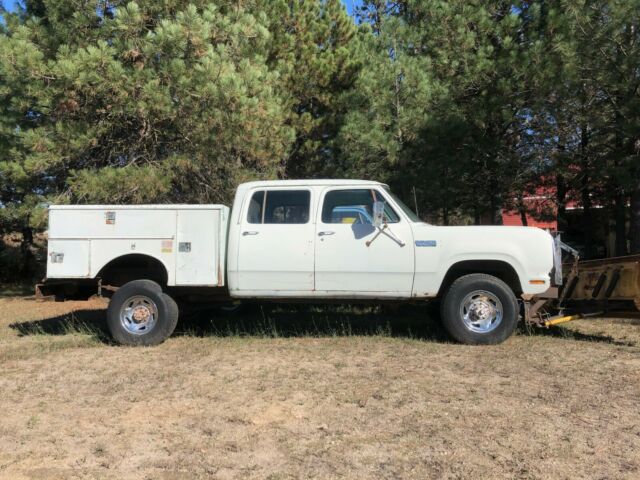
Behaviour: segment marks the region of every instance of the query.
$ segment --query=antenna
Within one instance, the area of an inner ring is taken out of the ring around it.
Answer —
[[[418,208],[416,191],[415,186],[412,186],[413,194],[414,198],[415,212],[418,217],[419,217],[419,213]]]

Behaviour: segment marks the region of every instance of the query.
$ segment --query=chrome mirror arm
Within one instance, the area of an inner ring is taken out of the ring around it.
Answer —
[[[365,242],[366,246],[369,247],[378,236],[383,233],[397,243],[403,248],[406,244],[403,240],[399,239],[391,230],[386,222],[380,227],[376,227],[379,228],[374,237],[369,240]]]

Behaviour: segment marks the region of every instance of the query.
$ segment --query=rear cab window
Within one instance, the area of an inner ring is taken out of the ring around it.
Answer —
[[[261,190],[253,193],[249,204],[246,220],[250,224],[305,224],[309,222],[310,212],[310,205],[311,195],[309,190],[297,189],[298,190]]]

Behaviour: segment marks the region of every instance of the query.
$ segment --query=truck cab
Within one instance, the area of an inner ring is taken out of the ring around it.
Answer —
[[[492,273],[506,281],[518,293],[540,293],[550,288],[550,272],[553,266],[552,238],[540,229],[512,227],[438,227],[423,222],[383,184],[377,182],[340,180],[293,181],[252,182],[241,185],[236,194],[229,225],[228,284],[230,295],[236,297],[332,297],[386,299],[430,298],[438,295],[449,270],[481,269],[477,273]],[[375,204],[383,204],[383,230],[373,222]]]
[[[239,185],[231,209],[221,205],[197,206],[101,206],[51,207],[49,257],[47,286],[63,279],[59,272],[64,272],[67,280],[95,282],[114,293],[108,314],[110,329],[122,343],[156,343],[166,338],[166,331],[150,336],[155,327],[133,332],[145,319],[162,316],[160,311],[179,312],[173,299],[184,300],[197,289],[199,294],[222,302],[230,299],[259,301],[305,299],[309,301],[422,301],[440,297],[444,324],[455,338],[466,343],[495,343],[509,336],[517,323],[519,311],[518,299],[550,291],[554,264],[554,242],[549,234],[537,228],[476,226],[458,227],[434,226],[421,221],[384,183],[359,180],[285,180],[249,182]],[[128,300],[142,296],[147,299],[139,305]],[[155,291],[153,298],[140,294],[140,284],[143,292]]]
[[[227,270],[230,295],[238,298],[258,296],[262,297],[407,298],[411,298],[415,263],[411,222],[394,203],[383,185],[374,182],[340,181],[319,181],[304,181],[254,182],[242,185],[237,192],[230,220],[228,265]],[[373,223],[373,206],[375,202],[386,202],[385,221],[391,227],[367,246],[367,242],[378,230]]]

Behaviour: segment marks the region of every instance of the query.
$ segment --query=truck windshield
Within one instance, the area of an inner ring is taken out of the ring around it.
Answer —
[[[393,193],[391,191],[388,187],[385,187],[385,191],[389,194],[396,203],[399,206],[409,219],[410,221],[415,222],[421,222],[420,218],[399,198]]]

